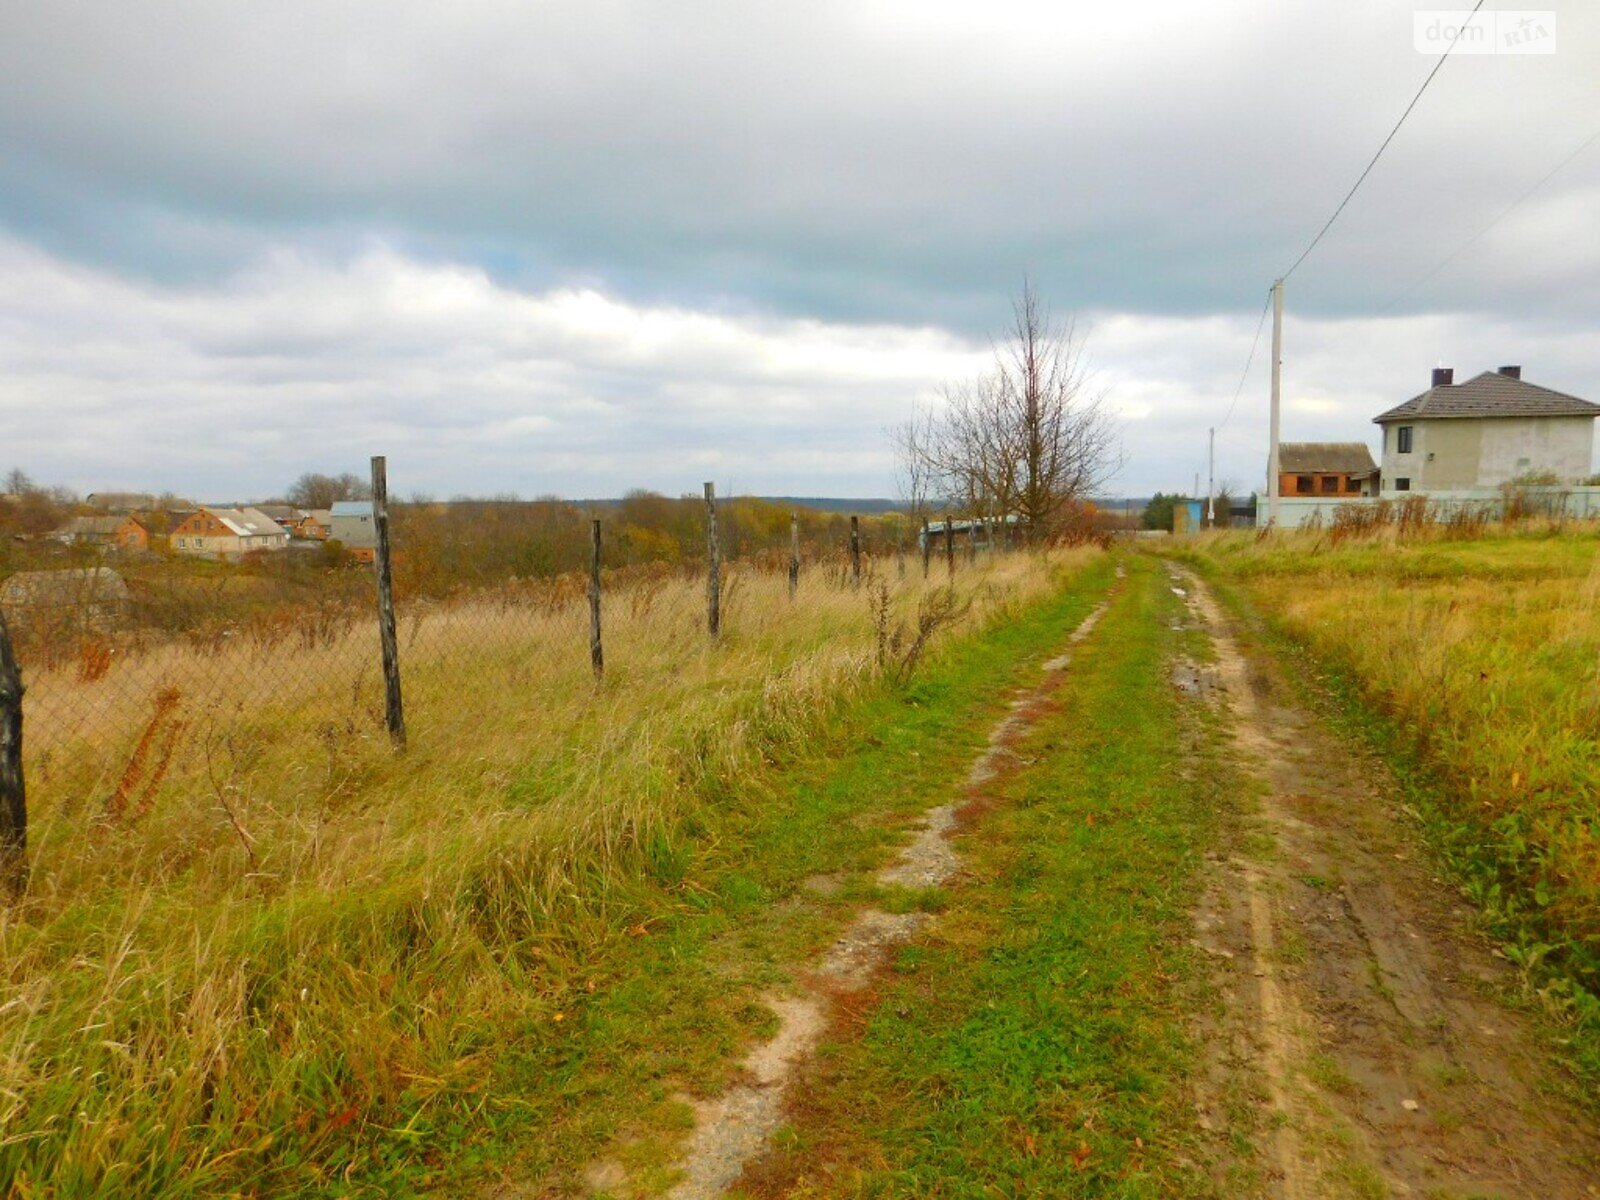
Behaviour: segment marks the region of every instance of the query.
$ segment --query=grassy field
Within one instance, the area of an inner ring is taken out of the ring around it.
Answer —
[[[907,690],[886,681],[879,634],[914,620],[923,585],[890,585],[887,629],[873,621],[871,594],[808,578],[791,607],[780,575],[740,570],[730,582],[722,643],[703,637],[699,583],[668,577],[610,597],[605,685],[589,678],[581,598],[553,594],[536,621],[507,604],[441,607],[402,630],[413,745],[396,757],[371,716],[375,681],[361,673],[351,630],[297,648],[299,686],[286,694],[259,645],[220,649],[227,671],[174,659],[112,664],[180,694],[173,758],[153,791],[137,787],[120,811],[103,799],[119,772],[44,731],[29,740],[35,829],[33,877],[24,903],[0,912],[0,1183],[19,1196],[290,1194],[403,1194],[436,1177],[507,1159],[510,1131],[541,1144],[526,1170],[569,1172],[611,1132],[596,1114],[601,1091],[637,1086],[620,1107],[646,1105],[662,1069],[694,1078],[693,1065],[596,1064],[622,1046],[667,1027],[700,1021],[707,1061],[757,1010],[724,969],[665,980],[651,957],[680,938],[671,961],[711,953],[706,913],[725,920],[798,870],[866,851],[888,835],[838,816],[910,806],[920,770],[965,746],[964,723],[1017,662],[1053,636],[1077,600],[1068,580],[1105,581],[1104,556],[1086,551],[1005,558],[957,578],[965,618]],[[105,683],[62,674],[29,679],[33,713]],[[834,791],[841,749],[869,739],[879,773]],[[610,1012],[628,1028],[585,1043],[587,1022]],[[149,718],[135,718],[121,734],[131,762]],[[796,804],[824,820],[795,822]],[[787,936],[820,936],[802,921]],[[182,733],[205,734],[199,754]],[[781,836],[768,818],[788,811]]]
[[[1386,746],[1397,765],[1423,764],[1410,781],[1436,842],[1546,1001],[1576,1022],[1578,1053],[1591,1071],[1600,1071],[1600,782],[1600,542],[1594,530],[1529,526],[1458,539],[1441,529],[1406,538],[1393,529],[1341,543],[1320,532],[1257,540],[1230,533],[1198,540],[1188,552],[1200,566],[1243,592],[1278,629],[1306,649],[1346,695],[1348,711]]]

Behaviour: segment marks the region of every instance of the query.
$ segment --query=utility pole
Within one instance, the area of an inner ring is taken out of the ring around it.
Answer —
[[[1271,378],[1270,435],[1268,474],[1268,505],[1269,523],[1276,528],[1280,518],[1280,489],[1279,466],[1281,384],[1283,292],[1283,279],[1277,279],[1272,288],[1273,317]]]
[[[1215,427],[1208,429],[1208,473],[1207,512],[1207,524],[1214,527],[1215,521],[1215,510],[1214,501],[1215,497],[1214,476],[1214,449]]]

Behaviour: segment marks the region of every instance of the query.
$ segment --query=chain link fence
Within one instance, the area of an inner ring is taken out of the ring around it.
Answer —
[[[718,504],[708,499],[635,496],[619,505],[580,507],[559,502],[413,502],[387,506],[395,658],[408,756],[455,760],[454,785],[503,794],[532,777],[548,783],[582,726],[589,745],[629,736],[626,730],[600,730],[609,697],[654,688],[664,706],[679,702],[670,688],[704,655],[740,647],[792,651],[852,637],[882,658],[906,655],[918,638],[918,601],[1010,541],[977,522],[937,524],[927,535],[902,518],[803,513],[740,500]],[[279,821],[316,822],[388,772],[405,769],[386,704],[375,524],[359,517],[331,537],[239,556],[201,557],[172,549],[51,552],[0,579],[0,601],[24,679],[25,777],[45,835],[206,814],[206,828],[176,839],[199,853],[208,839],[237,839],[254,866],[263,806]]]

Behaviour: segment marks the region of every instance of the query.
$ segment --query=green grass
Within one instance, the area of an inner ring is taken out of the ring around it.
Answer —
[[[771,1013],[756,1001],[795,964],[816,958],[852,917],[860,898],[880,892],[864,882],[902,837],[905,826],[963,773],[1001,712],[1000,692],[1036,666],[1090,608],[1109,579],[1110,563],[1102,560],[1066,591],[1019,620],[958,646],[939,667],[902,694],[882,694],[850,714],[830,738],[785,763],[766,785],[759,810],[719,831],[713,845],[692,852],[675,887],[673,910],[613,966],[620,984],[573,993],[564,1030],[563,1087],[586,1098],[582,1117],[561,1123],[535,1097],[550,1085],[552,1061],[544,1054],[508,1054],[499,1061],[509,1089],[530,1096],[499,1140],[514,1145],[520,1128],[538,1140],[518,1154],[515,1174],[535,1178],[567,1176],[604,1153],[618,1139],[639,1138],[628,1150],[637,1162],[669,1165],[677,1145],[655,1136],[655,1126],[685,1123],[675,1094],[712,1095],[729,1084],[744,1043],[766,1032]],[[890,906],[926,910],[946,902],[939,890],[895,889]],[[849,881],[830,897],[817,897],[801,886],[810,876],[843,876]]]
[[[1110,580],[1109,558],[1072,557],[1049,587],[989,597],[987,621],[945,642],[910,688],[894,692],[859,666],[871,630],[819,620],[787,642],[735,630],[719,654],[700,653],[688,676],[634,695],[621,669],[561,752],[575,764],[552,771],[547,745],[524,772],[453,795],[442,759],[423,745],[376,777],[335,819],[365,857],[341,858],[333,876],[288,887],[242,873],[224,889],[204,879],[209,860],[197,853],[148,865],[150,888],[53,895],[47,920],[4,924],[9,1010],[0,1021],[0,1191],[24,1197],[457,1194],[489,1178],[557,1187],[635,1126],[683,1127],[678,1094],[718,1090],[742,1046],[770,1020],[756,999],[786,968],[828,942],[849,914],[851,891],[929,796],[965,766],[996,711],[996,691],[1055,645]],[[643,1176],[663,1178],[675,1144],[654,1137],[626,1149]],[[92,851],[133,857],[155,843],[148,829],[113,832]],[[700,678],[704,695],[693,712],[639,709],[651,696],[669,699]],[[638,720],[632,743],[582,739],[627,715]],[[847,887],[827,898],[799,886],[811,874],[841,875]]]
[[[1209,1160],[1188,1081],[1197,1064],[1189,1019],[1206,1001],[1189,919],[1204,853],[1217,840],[1224,807],[1218,772],[1182,770],[1187,755],[1217,756],[1214,726],[1198,715],[1184,716],[1165,672],[1177,638],[1168,625],[1179,608],[1152,562],[1135,559],[1124,592],[1075,657],[1056,712],[1036,729],[1023,753],[1040,761],[1016,777],[960,845],[971,881],[950,891],[941,919],[897,956],[855,1037],[843,1025],[800,1090],[799,1114],[787,1143],[754,1180],[759,1194],[944,1197],[1213,1195],[1222,1190],[1202,1163]]]

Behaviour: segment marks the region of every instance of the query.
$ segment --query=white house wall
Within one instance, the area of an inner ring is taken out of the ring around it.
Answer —
[[[1478,486],[1495,486],[1531,472],[1551,472],[1564,481],[1574,481],[1590,475],[1593,456],[1593,417],[1544,417],[1512,419],[1487,419],[1475,423],[1483,426]]]
[[[1398,453],[1398,429],[1407,422],[1390,423],[1385,428],[1381,470],[1382,496],[1401,499],[1408,493],[1396,490],[1396,479],[1410,479],[1410,492],[1437,492],[1496,487],[1526,474],[1552,472],[1564,483],[1574,483],[1592,474],[1594,418],[1580,416],[1417,420],[1410,423],[1413,430],[1412,453]]]

